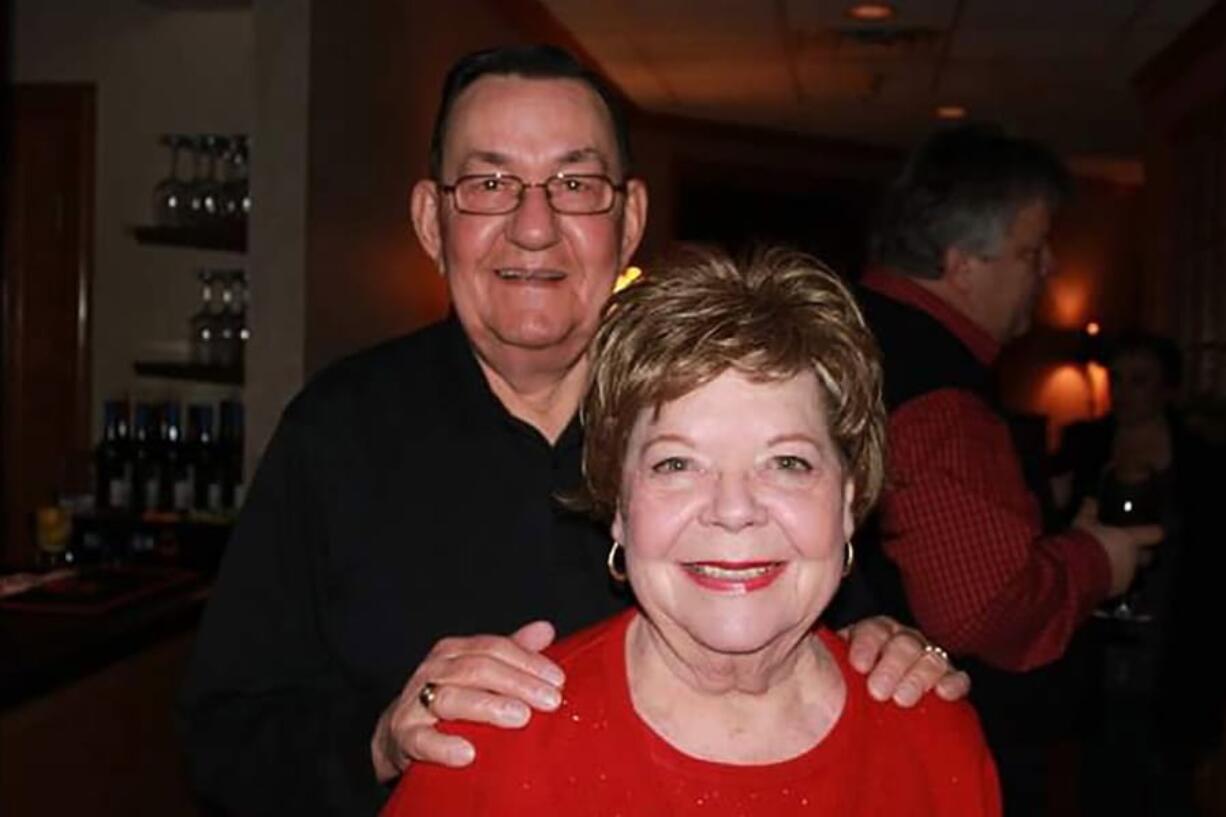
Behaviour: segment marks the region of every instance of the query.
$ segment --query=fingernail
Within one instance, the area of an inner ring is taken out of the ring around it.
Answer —
[[[475,758],[475,751],[472,745],[466,742],[455,747],[452,752],[453,761],[458,765],[467,765],[473,762]]]
[[[565,681],[565,675],[560,669],[554,666],[550,666],[543,674],[543,679],[556,686],[562,686]]]
[[[550,688],[541,691],[537,693],[536,698],[538,705],[547,710],[555,710],[561,703],[561,695],[558,690]]]
[[[890,697],[891,685],[887,680],[874,677],[870,677],[868,685],[870,694],[875,700],[884,701]]]
[[[527,707],[518,702],[511,702],[504,705],[502,709],[502,719],[505,724],[509,726],[521,726],[527,723],[530,717],[530,713]]]
[[[919,699],[920,695],[920,691],[914,684],[908,683],[903,683],[894,694],[894,701],[901,706],[910,706],[916,703]]]

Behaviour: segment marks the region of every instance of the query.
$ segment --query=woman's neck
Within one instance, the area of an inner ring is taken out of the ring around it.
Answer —
[[[838,665],[816,636],[803,632],[799,638],[753,655],[726,655],[703,649],[679,633],[671,641],[651,622],[640,614],[627,631],[626,656],[631,696],[636,712],[659,736],[685,754],[702,759],[733,764],[752,765],[780,762],[799,756],[822,741],[837,721],[846,700],[846,687]]]
[[[1141,479],[1153,472],[1166,470],[1171,464],[1172,448],[1169,424],[1163,414],[1127,423],[1119,422],[1112,447],[1112,467],[1123,476],[1126,481]]]

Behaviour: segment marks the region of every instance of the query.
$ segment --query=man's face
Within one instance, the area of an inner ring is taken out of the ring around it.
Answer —
[[[432,182],[422,182],[414,192],[414,220],[423,245],[447,277],[452,302],[460,320],[482,359],[489,365],[571,366],[579,359],[595,331],[603,304],[641,236],[647,198],[641,183],[632,180],[625,194],[618,193],[609,213],[564,216],[551,210],[542,187],[526,189],[519,208],[501,216],[457,212],[454,199]],[[530,79],[514,76],[486,76],[471,84],[454,103],[443,144],[442,185],[452,184],[460,176],[501,172],[514,175],[531,185],[561,172],[606,175],[619,184],[623,179],[611,119],[600,97],[584,83],[567,79]]]
[[[999,341],[1003,342],[1024,334],[1030,326],[1033,309],[1043,280],[1053,268],[1053,258],[1049,243],[1053,212],[1046,202],[1036,199],[1018,210],[997,252],[987,256],[976,256],[973,262],[975,268],[971,296],[975,306],[975,320]]]

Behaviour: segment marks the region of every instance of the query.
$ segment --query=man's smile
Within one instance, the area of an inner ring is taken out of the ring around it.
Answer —
[[[560,281],[566,277],[566,273],[560,270],[547,268],[532,269],[519,267],[502,267],[495,270],[499,279],[506,281],[519,281],[542,282]]]

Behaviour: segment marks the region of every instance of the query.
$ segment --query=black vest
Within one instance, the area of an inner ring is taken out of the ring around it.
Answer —
[[[994,375],[957,337],[926,312],[863,287],[856,293],[866,319],[878,341],[883,359],[885,405],[891,415],[906,403],[940,389],[955,388],[976,394],[999,413],[1010,429],[1015,449],[1029,488],[1041,502],[1050,496],[1047,486],[1042,426],[1031,419],[1007,417],[996,401]],[[1028,731],[1046,732],[1051,719],[1039,716],[1054,714],[1052,697],[1061,695],[1063,671],[1055,666],[1026,673],[1003,672],[969,656],[957,656],[957,665],[970,673],[973,681],[972,698],[990,734],[1004,726],[1002,720]],[[916,624],[896,566],[885,554],[881,546],[878,514],[872,514],[855,537],[860,574],[853,584],[855,595],[867,594],[876,608],[911,626]]]

